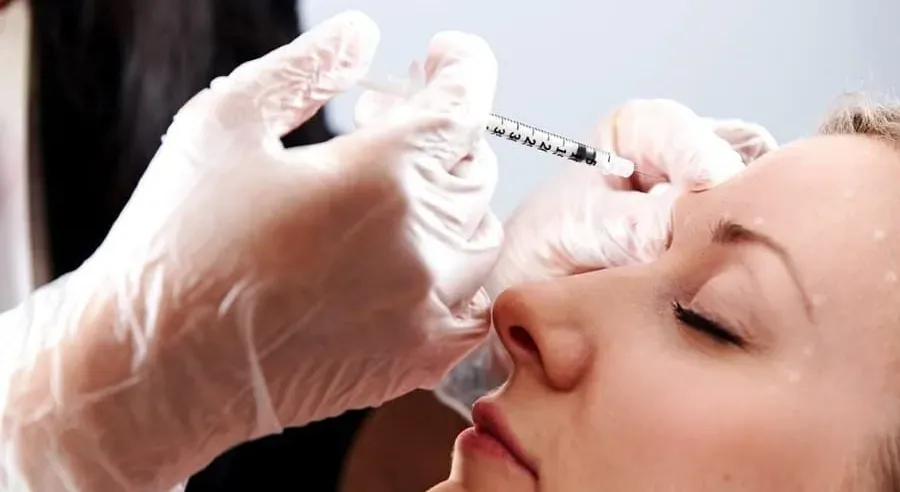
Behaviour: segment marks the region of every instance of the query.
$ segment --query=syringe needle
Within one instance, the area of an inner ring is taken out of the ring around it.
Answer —
[[[652,178],[665,181],[663,177],[637,171],[634,163],[611,152],[605,151],[539,128],[498,114],[492,113],[486,126],[487,134],[568,160],[596,167],[605,174],[628,178],[635,173]],[[393,94],[402,97],[408,95],[406,90],[393,84],[383,84],[364,79],[359,85],[363,88],[380,92]]]

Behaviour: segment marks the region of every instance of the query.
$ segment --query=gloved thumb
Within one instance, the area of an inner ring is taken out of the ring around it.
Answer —
[[[611,190],[602,184],[603,178],[594,168],[574,167],[545,184],[545,188],[530,198],[525,207],[520,207],[507,222],[507,240],[500,258],[485,286],[492,297],[513,285],[578,274],[607,268],[638,265],[654,260],[665,251],[669,240],[672,205],[684,191],[667,183],[660,183],[647,193],[630,190]]]
[[[730,144],[733,149],[741,156],[744,163],[748,164],[765,154],[777,148],[778,144],[774,137],[766,128],[761,125],[737,119],[723,120],[707,119],[714,133]]]
[[[711,131],[697,127],[687,127],[677,136],[679,140],[670,159],[661,158],[661,162],[671,169],[669,176],[670,182],[676,187],[685,191],[702,191],[713,187],[726,181],[746,168],[741,155],[734,150],[730,144]]]
[[[671,235],[671,211],[676,200],[684,191],[667,183],[655,186],[651,193],[632,191],[621,191],[609,194],[607,198],[595,201],[583,230],[562,244],[568,247],[566,253],[575,267],[569,274],[577,274],[600,269],[641,265],[658,259],[665,251]]]
[[[709,188],[723,182],[744,169],[742,158],[730,145],[712,130],[706,119],[700,117],[689,108],[674,101],[662,99],[631,101],[617,110],[599,125],[596,140],[601,148],[610,148],[623,157],[633,161],[639,173],[628,183],[616,178],[609,178],[608,183],[615,189],[630,189],[644,192],[660,181],[656,180],[644,180],[644,175],[661,176],[682,190],[697,191]]]
[[[222,128],[238,130],[244,135],[281,137],[310,118],[330,99],[358,82],[368,71],[380,38],[379,30],[372,20],[360,12],[351,11],[338,15],[308,31],[289,44],[281,47],[258,59],[242,64],[229,75],[213,81],[209,90],[202,92],[187,104],[176,117],[176,125],[179,117],[200,107],[207,109]]]

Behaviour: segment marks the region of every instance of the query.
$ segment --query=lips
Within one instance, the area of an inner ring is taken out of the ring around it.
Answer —
[[[515,460],[537,480],[537,469],[533,462],[527,458],[518,442],[508,428],[502,415],[496,407],[487,402],[479,401],[473,406],[472,413],[472,418],[475,431],[490,436],[504,447]]]

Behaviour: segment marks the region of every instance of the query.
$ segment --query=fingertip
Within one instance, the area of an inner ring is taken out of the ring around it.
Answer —
[[[338,15],[335,19],[346,29],[350,31],[357,41],[359,49],[359,57],[368,67],[375,56],[381,37],[380,30],[376,23],[367,15],[359,11],[351,10]]]
[[[274,51],[259,60],[273,62],[264,64],[268,68],[277,68],[297,64],[298,71],[305,72],[310,71],[309,62],[312,61],[326,65],[328,70],[339,73],[325,73],[328,77],[343,86],[350,80],[356,81],[367,73],[378,47],[380,40],[380,30],[373,20],[360,11],[347,11],[336,15],[311,28],[288,44]]]
[[[309,30],[290,44],[290,50],[301,60],[309,59],[310,47],[318,47],[326,57],[337,58],[336,68],[339,73],[333,75],[334,81],[343,90],[363,77],[368,71],[375,56],[381,38],[380,29],[372,19],[360,11],[350,10],[336,15]]]
[[[711,155],[703,159],[695,170],[683,183],[683,187],[691,191],[703,191],[717,186],[731,179],[745,169],[745,165],[741,155],[729,148],[727,152],[722,152]]]
[[[771,133],[764,127],[758,124],[744,121],[739,119],[725,120],[719,120],[709,119],[709,125],[718,136],[728,142],[736,152],[740,154],[744,162],[748,164],[778,147],[777,141]]]
[[[480,58],[495,66],[497,62],[493,52],[486,40],[479,36],[473,34],[460,31],[445,31],[437,33],[433,36],[429,44],[428,54],[436,57],[436,60],[443,60],[447,59],[454,60],[472,58]],[[426,63],[426,72],[428,67]]]
[[[318,25],[312,28],[308,33],[330,32],[343,39],[349,39],[354,38],[364,41],[361,53],[374,55],[376,46],[371,46],[372,43],[377,44],[380,40],[380,30],[376,23],[368,16],[362,12],[357,10],[349,10],[338,14],[330,18]]]
[[[425,71],[429,89],[440,90],[455,103],[466,101],[474,111],[488,113],[491,109],[498,76],[498,62],[491,48],[483,38],[471,34],[455,31],[447,31],[436,34],[431,40],[425,65]]]
[[[375,53],[380,36],[378,28],[370,18],[360,12],[350,11],[337,15],[314,27],[291,42],[259,58],[242,64],[227,77],[219,79],[212,88],[223,111],[228,113],[244,125],[257,125],[267,134],[281,136],[303,123],[318,111],[326,102],[355,84],[367,74]]]

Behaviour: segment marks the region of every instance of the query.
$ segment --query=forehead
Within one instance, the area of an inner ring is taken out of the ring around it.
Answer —
[[[900,184],[900,153],[887,144],[862,136],[822,136],[799,141],[775,151],[753,163],[747,171],[729,182],[707,192],[690,195],[680,200],[675,209],[675,234],[680,226],[688,230],[704,227],[726,218],[768,235],[784,246],[797,266],[801,282],[810,297],[816,312],[840,307],[840,312],[829,313],[849,323],[896,321],[900,310]]]

